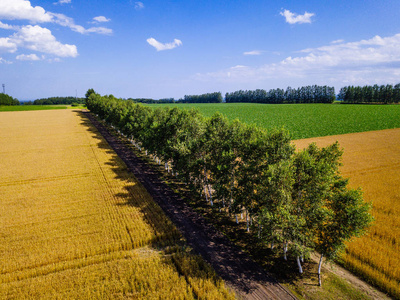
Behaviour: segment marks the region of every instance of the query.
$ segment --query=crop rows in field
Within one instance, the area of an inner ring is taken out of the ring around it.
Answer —
[[[368,234],[349,243],[345,253],[340,259],[346,268],[356,273],[396,298],[400,298],[400,191],[400,185],[399,181],[400,175],[400,128],[392,130],[378,131],[338,136],[316,138],[294,141],[298,147],[304,147],[312,142],[316,142],[320,146],[325,146],[337,140],[344,149],[342,173],[346,177],[350,177],[350,185],[355,188],[360,186],[364,192],[364,199],[373,203],[372,214],[376,219]]]
[[[157,105],[153,104],[150,107],[166,106],[184,108],[196,108],[203,114],[209,117],[218,111],[227,117],[232,120],[236,118],[247,124],[253,124],[265,128],[286,128],[291,134],[293,139],[297,139],[368,131],[395,128],[400,128],[400,105],[350,105],[328,104],[282,104],[276,105],[260,104],[238,103],[221,103],[219,104],[161,104]]]
[[[127,170],[125,165],[102,138],[91,124],[77,112],[64,110],[56,111],[2,113],[0,120],[0,201],[0,298],[31,299],[61,298],[80,299],[102,298],[107,299],[140,298],[204,298],[206,294],[219,299],[232,298],[222,282],[200,258],[182,250],[184,245],[180,234],[147,192]]]

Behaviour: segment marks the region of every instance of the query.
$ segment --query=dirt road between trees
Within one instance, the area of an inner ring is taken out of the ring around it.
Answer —
[[[215,269],[218,274],[226,283],[231,288],[235,291],[239,298],[246,299],[296,299],[289,290],[268,274],[246,254],[234,245],[222,234],[211,225],[200,215],[191,208],[164,183],[160,180],[158,176],[144,161],[137,157],[129,147],[120,140],[108,132],[108,130],[89,113],[84,113],[118,155],[124,162],[138,180],[147,190],[168,216],[182,233],[190,247],[191,247],[205,259]]]

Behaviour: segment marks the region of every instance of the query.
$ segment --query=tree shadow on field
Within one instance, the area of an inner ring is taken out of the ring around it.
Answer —
[[[161,217],[162,211],[151,198],[146,189],[130,170],[130,169],[123,160],[132,159],[127,151],[118,146],[117,150],[123,151],[121,157],[114,151],[112,145],[105,138],[106,132],[100,132],[88,117],[88,113],[80,111],[76,111],[81,119],[80,125],[84,126],[91,133],[93,138],[99,142],[95,146],[105,152],[110,159],[103,163],[113,172],[113,176],[112,180],[116,180],[123,188],[124,192],[115,193],[113,196],[121,201],[115,205],[120,206],[134,206],[143,216],[145,221],[154,231],[155,235],[154,239],[150,242],[149,246],[156,248],[161,248],[179,243],[181,238],[177,232],[173,234],[172,225],[167,226],[168,219],[165,216]],[[118,139],[116,136],[112,136],[107,132],[110,138]],[[168,241],[167,245],[164,241]]]
[[[112,180],[116,180],[124,192],[118,192],[113,195],[118,200],[115,205],[122,210],[127,206],[134,207],[140,214],[144,221],[151,229],[153,233],[149,241],[134,241],[135,233],[131,233],[126,225],[127,232],[132,242],[132,249],[143,247],[150,247],[163,253],[162,261],[167,267],[175,269],[179,274],[185,278],[189,285],[193,286],[192,282],[204,282],[211,280],[215,285],[220,280],[215,275],[211,268],[198,258],[194,257],[191,249],[168,217],[164,214],[163,210],[168,203],[162,201],[171,191],[166,191],[165,186],[158,178],[157,174],[150,169],[145,162],[134,155],[131,144],[115,135],[88,112],[76,111],[77,115],[80,119],[80,125],[85,127],[97,142],[96,146],[107,154],[110,159],[104,163],[113,173]],[[184,267],[191,264],[191,268]],[[133,218],[138,216],[132,215]]]

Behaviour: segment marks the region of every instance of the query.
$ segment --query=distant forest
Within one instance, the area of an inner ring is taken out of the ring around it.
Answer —
[[[7,94],[3,93],[0,93],[0,105],[12,106],[15,105],[20,105],[20,102],[16,99],[12,97]]]
[[[85,98],[78,98],[71,96],[67,97],[53,97],[45,98],[34,100],[32,104],[35,105],[51,105],[64,104],[68,105],[76,103],[77,104],[84,104],[85,102]]]
[[[341,89],[338,95],[338,100],[340,100],[344,103],[353,103],[357,104],[364,103],[385,103],[383,104],[400,103],[400,83],[393,86],[389,84],[385,85],[381,85],[365,86],[349,86],[341,88]]]
[[[333,103],[336,99],[334,87],[312,85],[314,86],[305,86],[297,88],[297,89],[289,87],[286,90],[282,89],[272,89],[268,91],[262,89],[252,90],[247,90],[245,91],[241,90],[230,93],[226,93],[225,97],[226,103],[235,103],[239,102],[256,103],[281,104],[282,103]]]
[[[176,100],[173,98],[166,98],[158,100],[143,98],[138,98],[136,99],[132,98],[126,99],[137,103],[154,104],[159,104],[180,103],[222,103],[223,101],[222,95],[219,91],[214,93],[208,93],[200,95],[185,95],[183,99]]]

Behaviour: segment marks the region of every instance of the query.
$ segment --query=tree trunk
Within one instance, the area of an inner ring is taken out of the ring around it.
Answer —
[[[323,254],[321,254],[321,255],[318,268],[318,285],[320,286],[322,285],[321,270],[323,258]]]
[[[287,246],[288,242],[286,241],[284,244],[283,251],[284,249],[284,260],[288,261],[287,260]]]
[[[249,223],[248,212],[246,208],[246,220],[247,232],[251,231],[249,229]]]
[[[208,202],[208,195],[205,184],[204,186],[204,191],[206,199],[207,204]]]
[[[213,206],[213,202],[212,197],[211,189],[209,184],[207,184],[208,191],[210,200],[211,206]]]
[[[299,273],[302,274],[303,272],[302,266],[301,265],[300,258],[298,255],[296,258],[299,270]]]

